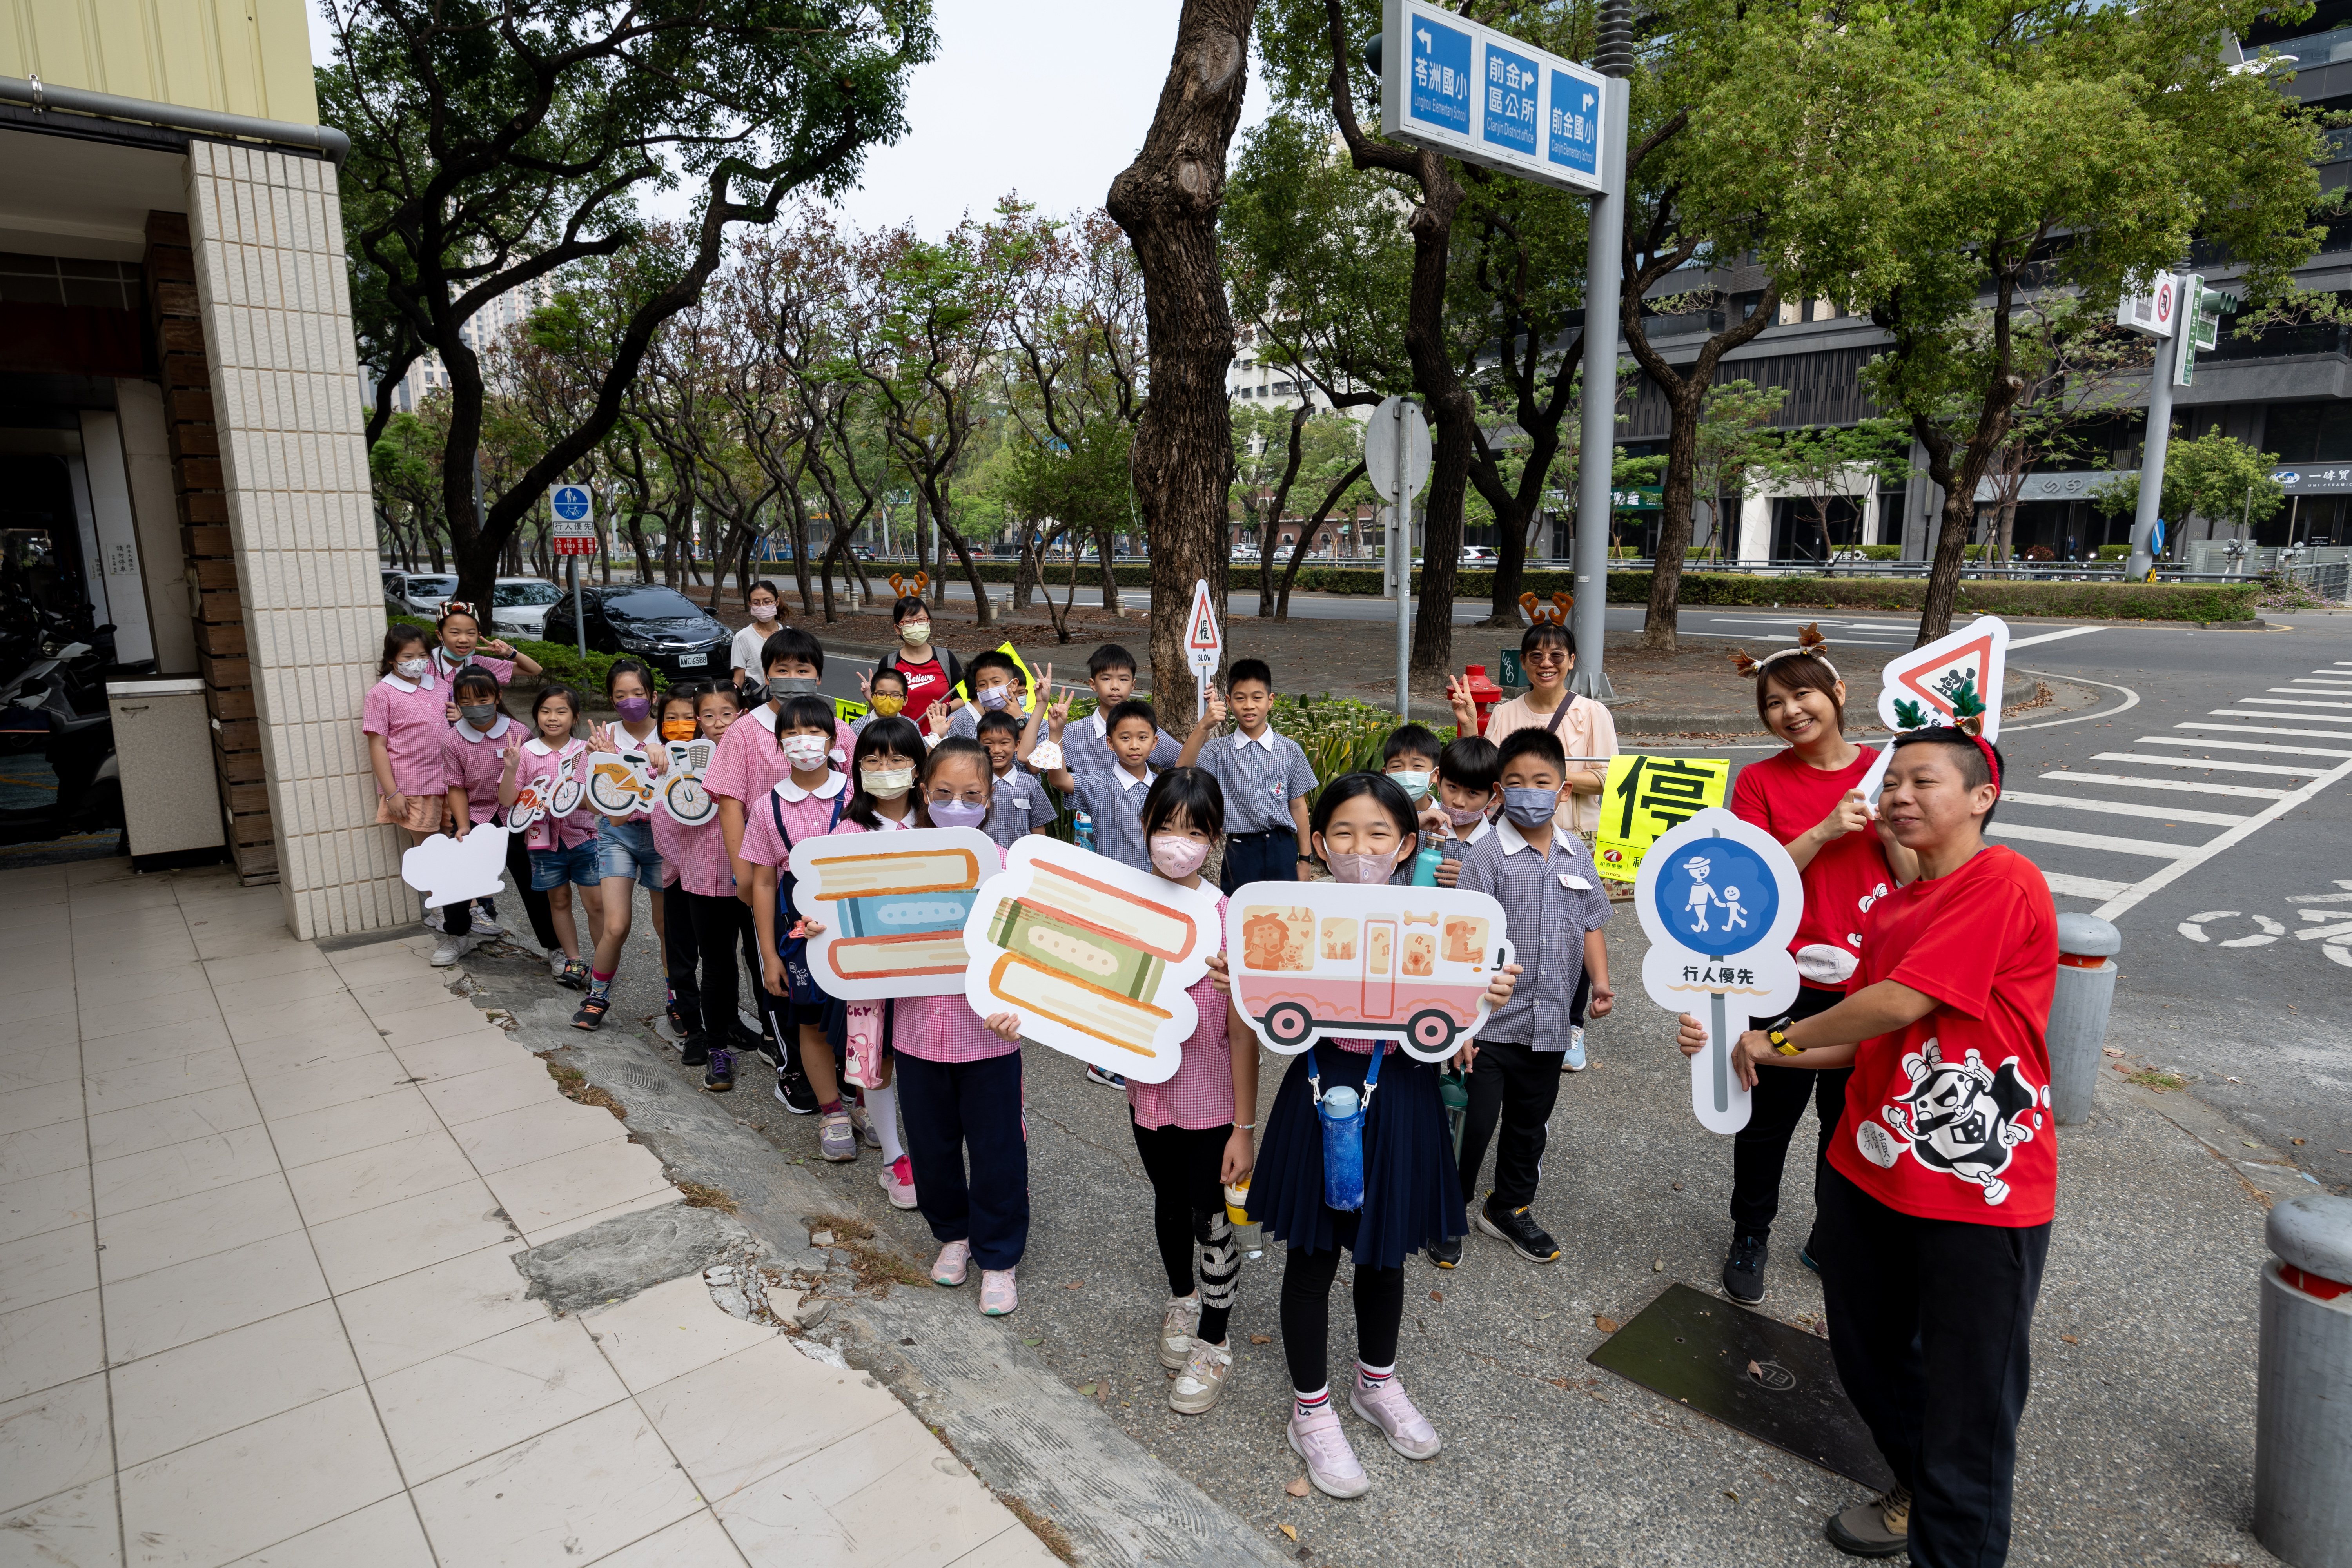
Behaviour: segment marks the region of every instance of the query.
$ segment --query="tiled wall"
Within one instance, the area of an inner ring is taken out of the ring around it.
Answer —
[[[399,881],[396,829],[373,826],[375,792],[358,721],[365,691],[375,679],[383,616],[333,165],[314,158],[194,140],[188,154],[189,218],[256,710],[289,927],[304,939],[399,924],[415,917],[416,896]]]

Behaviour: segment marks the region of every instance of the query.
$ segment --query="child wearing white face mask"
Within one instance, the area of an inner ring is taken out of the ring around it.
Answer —
[[[730,647],[730,680],[740,692],[747,685],[761,685],[766,675],[761,653],[768,638],[778,629],[782,593],[775,583],[763,579],[754,584],[746,596],[750,622],[734,635]]]
[[[1379,1040],[1339,1039],[1320,1041],[1295,1058],[1268,1115],[1249,1205],[1267,1234],[1286,1243],[1280,1314],[1294,1398],[1287,1440],[1306,1462],[1313,1486],[1336,1498],[1360,1497],[1371,1484],[1341,1426],[1328,1384],[1328,1300],[1342,1247],[1351,1252],[1358,1350],[1348,1405],[1404,1458],[1427,1460],[1440,1452],[1440,1437],[1409,1399],[1396,1373],[1407,1257],[1463,1231],[1465,1215],[1438,1080],[1442,1064],[1420,1061]],[[1338,882],[1382,884],[1419,848],[1414,810],[1405,793],[1385,775],[1360,773],[1339,776],[1323,786],[1311,818],[1313,846]],[[1324,1135],[1318,1100],[1348,1089],[1362,1108],[1360,1204],[1342,1211],[1326,1201]],[[1513,963],[1496,973],[1488,992],[1497,1011],[1509,1001],[1518,969]],[[1465,1043],[1456,1056],[1467,1064],[1478,1047]]]
[[[1182,1047],[1177,1072],[1162,1084],[1126,1083],[1133,1133],[1153,1195],[1155,1234],[1171,1291],[1158,1347],[1160,1363],[1178,1375],[1170,1387],[1170,1407],[1181,1414],[1204,1414],[1214,1405],[1234,1360],[1227,1334],[1241,1257],[1223,1203],[1225,1184],[1247,1181],[1253,1166],[1257,1075],[1256,1037],[1233,1011],[1223,953],[1209,959],[1210,973],[1189,989],[1200,1022]],[[1142,807],[1141,825],[1154,874],[1190,888],[1202,886],[1201,868],[1223,827],[1223,801],[1219,781],[1205,770],[1180,766],[1156,777]],[[1226,900],[1219,897],[1216,930],[1222,942]],[[1199,1286],[1195,1289],[1193,1252],[1199,1248]]]
[[[446,726],[447,688],[434,675],[425,633],[414,626],[394,626],[386,632],[379,665],[380,679],[364,699],[362,726],[380,796],[376,823],[401,826],[416,844],[438,830],[446,800],[442,745]]]

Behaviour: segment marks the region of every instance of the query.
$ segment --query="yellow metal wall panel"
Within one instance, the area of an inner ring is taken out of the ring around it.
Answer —
[[[318,123],[304,0],[0,0],[0,74],[38,77],[53,84],[297,123]]]

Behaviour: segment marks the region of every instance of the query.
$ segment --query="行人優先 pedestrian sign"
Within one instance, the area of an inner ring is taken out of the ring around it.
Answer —
[[[1384,0],[1381,55],[1382,134],[1546,184],[1586,194],[1603,193],[1600,157],[1603,123],[1613,101],[1605,78],[1589,67],[1559,58],[1426,0]]]
[[[592,493],[584,485],[559,484],[550,488],[549,498],[552,524],[551,539],[553,554],[593,554],[596,542]]]
[[[1787,944],[1802,913],[1802,885],[1798,868],[1782,846],[1769,834],[1717,806],[1701,811],[1650,845],[1636,882],[1634,908],[1652,945],[1643,963],[1644,985],[1653,1001],[1675,1013],[1693,1013],[1707,1026],[1707,1046],[1691,1058],[1693,1108],[1702,1125],[1717,1133],[1736,1133],[1750,1118],[1751,1096],[1731,1067],[1730,1048],[1754,1018],[1777,1019],[1797,997],[1801,978]]]
[[[1899,656],[1884,666],[1877,710],[1882,722],[1894,731],[1972,721],[1987,742],[1998,740],[2010,632],[2004,620],[1988,615],[1926,646]],[[1891,739],[1857,785],[1865,805],[1874,810],[1895,747]]]
[[[1611,759],[1601,797],[1601,814],[1593,853],[1602,878],[1622,882],[1634,882],[1648,848],[1661,837],[1706,808],[1724,805],[1730,769],[1729,760],[1620,754]]]

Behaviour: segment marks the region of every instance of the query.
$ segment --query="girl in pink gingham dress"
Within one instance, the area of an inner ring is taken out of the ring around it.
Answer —
[[[1178,1375],[1170,1387],[1169,1405],[1180,1414],[1204,1414],[1214,1405],[1233,1361],[1227,1336],[1241,1258],[1224,1205],[1223,1185],[1246,1181],[1253,1167],[1258,1063],[1256,1037],[1232,1009],[1223,952],[1210,959],[1211,973],[1188,989],[1199,1018],[1172,1077],[1157,1085],[1129,1079],[1127,1089],[1136,1144],[1153,1193],[1155,1235],[1171,1291],[1159,1341],[1160,1360]],[[1218,780],[1203,769],[1179,766],[1158,775],[1145,798],[1140,821],[1154,873],[1192,889],[1202,886],[1201,868],[1223,830],[1223,799]],[[1225,900],[1217,900],[1217,930],[1222,948]],[[1200,1249],[1198,1289],[1194,1284],[1193,1247]]]

